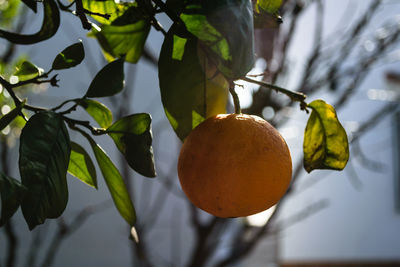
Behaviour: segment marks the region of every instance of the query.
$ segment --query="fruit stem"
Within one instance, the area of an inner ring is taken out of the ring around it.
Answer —
[[[235,114],[240,114],[242,113],[241,110],[239,98],[237,94],[234,89],[235,84],[234,86],[233,82],[231,82],[229,87],[229,91],[232,96],[234,104],[235,110]]]

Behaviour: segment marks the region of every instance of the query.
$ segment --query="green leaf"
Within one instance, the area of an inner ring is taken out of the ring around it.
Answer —
[[[327,169],[342,170],[346,165],[349,158],[349,147],[346,132],[338,120],[335,109],[330,105],[321,100],[315,100],[307,106],[313,109],[305,130],[303,147],[304,155],[304,166],[307,172],[310,172],[315,169]]]
[[[150,23],[145,20],[141,20],[133,24],[130,24],[121,26],[107,25],[102,25],[100,29],[93,28],[92,32],[89,36],[94,36],[97,40],[102,48],[103,52],[105,55],[106,59],[111,60],[125,55],[125,60],[131,63],[135,63],[139,60],[144,48],[145,42],[147,38],[150,28]]]
[[[79,64],[84,60],[85,54],[83,45],[81,41],[69,46],[57,55],[53,62],[52,67],[55,70],[65,69],[73,67]]]
[[[105,97],[114,95],[118,93],[123,90],[124,84],[124,58],[121,58],[109,63],[98,72],[93,80],[90,85],[85,97]]]
[[[109,127],[112,123],[113,117],[112,118],[112,113],[104,104],[94,100],[90,99],[80,99],[75,101],[84,108],[89,115],[98,123],[100,127],[105,128]]]
[[[267,12],[273,14],[275,14],[279,9],[282,4],[282,0],[257,0],[256,3],[255,7],[255,11],[258,13]]]
[[[18,77],[19,81],[24,81],[40,76],[44,72],[43,70],[32,63],[28,61],[23,61],[20,66],[18,66],[16,71],[13,75]]]
[[[88,140],[92,148],[99,166],[111,195],[115,205],[120,214],[126,221],[130,226],[133,226],[136,220],[136,213],[127,189],[122,177],[118,170],[114,164],[105,152],[87,133],[81,132]]]
[[[6,114],[2,117],[1,116],[0,123],[0,131],[2,130],[16,118],[21,112],[23,105],[24,107],[25,101],[18,106]]]
[[[41,28],[37,33],[33,34],[22,34],[16,33],[0,30],[0,38],[4,38],[13,43],[20,44],[25,44],[25,45],[37,43],[48,39],[52,37],[57,31],[59,27],[60,23],[60,16],[58,7],[54,0],[43,0],[44,17]]]
[[[130,167],[142,175],[149,177],[156,177],[152,144],[151,119],[150,115],[145,113],[135,114],[122,118],[109,127],[107,130],[108,135],[113,139],[118,149],[125,157]]]
[[[97,189],[97,180],[96,171],[93,163],[90,157],[83,147],[78,144],[74,142],[71,142],[71,151],[69,164],[68,168],[68,172],[83,182]]]
[[[105,15],[106,14],[110,16],[109,19],[107,19],[101,16],[92,15],[93,18],[102,24],[109,24],[115,19],[123,14],[126,9],[131,5],[127,4],[117,4],[115,0],[103,0],[99,1],[91,0],[82,0],[83,7],[88,10],[94,13],[97,13]]]
[[[282,4],[282,0],[257,0],[256,5],[255,3],[254,18],[254,27],[257,28],[271,28],[279,26],[282,22],[282,18],[280,16],[278,12],[281,5]]]
[[[189,38],[179,33],[178,26],[174,25],[169,31],[162,46],[159,61],[159,80],[162,100],[165,112],[173,128],[180,139],[184,140],[191,130],[207,117],[222,113],[226,113],[226,106],[228,95],[228,83],[221,73],[219,73],[211,62],[198,46],[198,40],[193,37]],[[181,39],[186,39],[183,45]]]
[[[4,225],[14,214],[21,204],[25,191],[25,189],[18,180],[7,176],[0,171],[0,187],[1,203],[1,207],[0,227]]]
[[[21,206],[23,214],[28,225],[31,230],[36,226],[45,222],[45,218],[56,218],[60,216],[66,207],[68,200],[68,192],[66,176],[68,167],[71,148],[69,136],[63,120],[61,116],[53,112],[40,112],[31,117],[23,129],[20,137],[19,160],[19,167],[22,184],[28,189]]]
[[[204,47],[208,48],[206,52],[209,58],[213,58],[219,70],[227,77],[234,79],[240,78],[248,72],[252,67],[254,63],[254,44],[253,21],[253,13],[251,1],[233,0],[222,0],[218,1],[210,0],[201,1],[201,5],[188,5],[181,17],[185,24],[188,30],[200,40],[204,50]],[[236,30],[231,30],[233,26]]]
[[[4,0],[0,6],[1,17],[0,18],[0,25],[3,27],[10,27],[17,17],[18,17],[18,13],[20,9],[20,1],[18,0],[8,0],[6,3]]]

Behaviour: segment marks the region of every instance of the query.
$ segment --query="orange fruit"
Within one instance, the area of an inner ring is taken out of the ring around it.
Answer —
[[[290,152],[286,143],[277,130],[266,121],[259,117],[242,114],[220,114],[207,119],[197,126],[186,138],[180,152],[178,164],[178,175],[183,190],[191,202],[200,209],[219,217],[238,217],[251,215],[267,209],[276,204],[285,193],[291,181],[292,167]]]

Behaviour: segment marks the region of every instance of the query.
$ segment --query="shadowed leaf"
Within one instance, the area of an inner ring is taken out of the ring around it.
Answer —
[[[0,30],[0,38],[4,38],[13,43],[20,44],[32,44],[40,42],[48,39],[52,37],[57,31],[59,27],[60,23],[60,16],[58,7],[54,0],[43,0],[44,15],[43,22],[41,28],[37,33],[33,34],[21,34]]]
[[[198,40],[193,37],[189,38],[179,33],[177,26],[173,26],[168,33],[162,46],[159,62],[159,78],[162,101],[166,115],[169,120],[171,125],[180,139],[183,141],[193,128],[206,118],[221,113],[226,113],[226,106],[228,95],[228,84],[225,78],[220,74],[216,68],[198,46]]]
[[[229,0],[214,1],[214,0],[201,1],[201,5],[188,5],[181,16],[181,18],[184,22],[188,31],[199,39],[204,52],[207,54],[208,58],[212,58],[219,70],[228,78],[236,79],[246,74],[253,66],[254,62],[253,13],[251,1]],[[235,30],[231,30],[233,26]]]
[[[32,116],[26,124],[21,133],[19,153],[19,166],[22,184],[28,189],[21,206],[23,214],[28,225],[31,231],[36,225],[44,223],[46,218],[56,218],[60,216],[66,207],[68,199],[68,191],[66,177],[71,149],[70,144],[69,136],[63,120],[58,114],[51,112],[41,112]]]
[[[107,133],[114,141],[118,149],[125,157],[130,167],[142,175],[149,177],[155,177],[156,175],[154,163],[154,159],[152,145],[151,119],[150,114],[142,113],[140,114],[134,114],[123,118],[117,121],[107,129]]]
[[[69,68],[73,67],[81,63],[83,60],[85,56],[84,48],[82,43],[81,41],[65,48],[62,52],[57,55],[53,62],[52,67],[53,69],[57,70]]]
[[[18,180],[7,176],[0,171],[0,186],[1,204],[1,208],[0,227],[4,225],[13,215],[19,207],[21,203],[26,189],[21,184]]]
[[[87,92],[85,96],[88,97],[105,97],[114,95],[118,93],[123,90],[124,84],[124,58],[121,58],[109,63],[98,72],[92,81]]]

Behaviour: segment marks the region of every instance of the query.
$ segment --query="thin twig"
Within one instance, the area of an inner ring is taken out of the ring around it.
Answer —
[[[68,236],[72,234],[80,228],[86,221],[89,217],[98,212],[103,211],[108,208],[112,206],[111,202],[112,201],[108,200],[103,202],[89,206],[81,210],[73,219],[68,225],[64,220],[62,216],[57,222],[58,229],[50,243],[47,252],[45,253],[45,257],[41,266],[44,267],[48,267],[52,266],[57,252],[58,252],[59,248]]]
[[[7,242],[7,252],[5,262],[5,266],[8,267],[14,267],[16,263],[16,259],[18,247],[18,237],[15,232],[14,226],[12,223],[11,218],[4,226],[5,233]],[[1,138],[1,158],[2,172],[7,175],[9,174],[9,160],[8,162],[9,154],[9,150],[6,142],[4,138]]]
[[[91,131],[92,134],[95,135],[102,135],[107,133],[105,129],[101,128],[98,128],[91,126],[89,121],[85,121],[73,119],[65,116],[62,116],[64,120],[65,121],[69,124],[70,128],[74,129],[78,129],[77,128],[73,126],[78,125],[79,125],[84,127]]]
[[[247,77],[241,77],[240,79],[245,81],[259,85],[268,89],[271,89],[284,94],[288,96],[292,101],[300,102],[300,105],[302,110],[306,110],[307,104],[305,101],[306,97],[306,95],[302,93],[293,91],[274,85],[261,81],[254,80]]]
[[[85,14],[85,11],[83,7],[82,0],[77,0],[75,1],[76,7],[76,13],[80,20],[81,20],[82,26],[83,28],[87,30],[91,30],[92,26],[92,25],[87,18]]]

